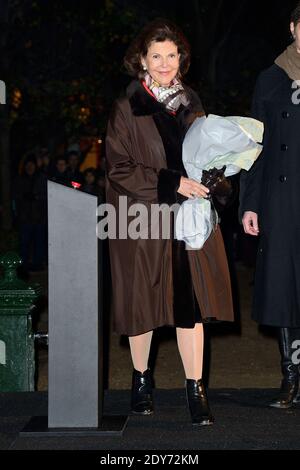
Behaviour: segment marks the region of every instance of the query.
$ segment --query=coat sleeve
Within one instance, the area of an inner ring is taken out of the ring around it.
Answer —
[[[242,170],[240,178],[240,199],[239,216],[241,220],[244,212],[249,211],[259,213],[261,190],[263,183],[264,159],[264,149],[249,171]],[[265,112],[263,103],[262,82],[262,76],[260,75],[257,81],[254,92],[252,103],[252,108],[251,113],[252,117],[261,121],[265,124]]]
[[[131,140],[130,125],[118,102],[116,102],[111,114],[108,125],[106,143],[107,177],[112,187],[121,195],[125,195],[137,200],[151,202],[172,204],[177,201],[177,193],[180,183],[181,174],[182,173],[164,168],[158,169],[144,165],[133,158],[132,139]]]

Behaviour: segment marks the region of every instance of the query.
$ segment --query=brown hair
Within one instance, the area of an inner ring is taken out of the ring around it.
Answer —
[[[190,62],[190,47],[188,41],[178,27],[170,21],[160,18],[159,18],[147,24],[133,41],[129,47],[124,58],[124,65],[129,75],[140,78],[144,76],[145,72],[143,70],[141,62],[141,57],[146,57],[150,44],[153,42],[162,42],[168,40],[174,42],[177,46],[180,57],[180,63],[179,70],[181,75],[186,74],[189,68]]]
[[[298,2],[297,5],[291,14],[290,22],[294,23],[295,28],[300,21],[300,2]]]

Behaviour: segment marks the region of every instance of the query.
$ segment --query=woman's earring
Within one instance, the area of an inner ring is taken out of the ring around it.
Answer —
[[[146,71],[147,71],[147,68],[144,64],[143,66],[143,70]]]

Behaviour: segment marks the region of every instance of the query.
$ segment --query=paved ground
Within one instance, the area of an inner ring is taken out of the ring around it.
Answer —
[[[253,270],[245,268],[241,265],[236,265],[240,295],[240,321],[236,326],[224,325],[210,325],[207,329],[207,333],[210,338],[205,345],[210,361],[210,388],[271,388],[278,387],[280,379],[279,354],[272,330],[262,330],[250,319],[250,310],[252,290]],[[159,331],[159,343],[155,371],[156,388],[182,388],[184,381],[184,375],[180,357],[178,353],[173,328],[166,328]],[[108,385],[110,389],[130,389],[132,367],[127,339],[110,332]],[[39,369],[38,390],[47,390],[47,348],[39,348]],[[31,282],[40,282],[47,290],[47,273],[31,274]],[[43,309],[37,326],[42,330],[47,330],[47,310]]]
[[[100,455],[107,455],[107,451],[120,450],[124,451],[142,449],[148,451],[153,450],[156,455],[157,451],[174,450],[226,450],[230,449],[239,450],[245,449],[252,450],[299,450],[300,416],[300,407],[287,410],[278,410],[266,406],[274,396],[275,391],[271,389],[240,389],[209,389],[209,399],[215,418],[215,425],[203,428],[191,425],[190,418],[183,389],[156,389],[154,393],[155,413],[147,417],[130,415],[122,437],[109,435],[63,436],[50,436],[44,433],[43,437],[37,436],[19,435],[19,433],[29,421],[32,416],[47,416],[47,392],[34,392],[0,393],[0,449],[19,450],[47,450],[47,464],[56,450],[96,450],[98,466]],[[105,393],[104,402],[104,415],[129,415],[130,390],[110,390]],[[90,455],[85,454],[83,466],[87,468]],[[201,465],[202,454],[194,464]],[[166,463],[181,463],[173,460]],[[146,463],[141,455],[142,463]]]

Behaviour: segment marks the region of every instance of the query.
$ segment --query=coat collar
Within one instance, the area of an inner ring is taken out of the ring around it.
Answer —
[[[131,106],[132,111],[135,116],[145,116],[163,112],[167,112],[164,105],[155,100],[145,89],[139,80],[133,80],[129,85],[126,92],[128,98]],[[192,97],[188,87],[184,86],[185,90],[189,97],[191,103],[186,107],[188,108],[192,107],[193,103]]]
[[[132,110],[133,114],[137,116],[142,116],[151,115],[165,111],[164,105],[155,100],[144,88],[139,80],[133,80],[129,85],[127,89],[127,96],[129,100]]]

